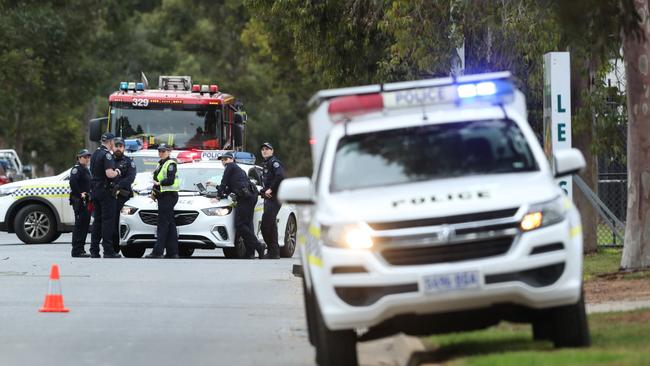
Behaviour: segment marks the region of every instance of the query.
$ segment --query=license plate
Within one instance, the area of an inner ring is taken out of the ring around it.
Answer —
[[[466,272],[460,272],[448,274],[424,276],[422,282],[424,294],[435,294],[445,292],[454,291],[477,288],[479,287],[479,276],[478,271],[468,271]]]

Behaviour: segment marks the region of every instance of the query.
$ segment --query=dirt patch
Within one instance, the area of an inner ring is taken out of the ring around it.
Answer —
[[[650,278],[634,278],[636,279],[625,278],[626,274],[622,273],[614,273],[597,277],[584,283],[585,296],[587,303],[595,304],[599,303],[620,301],[623,300],[650,300]]]

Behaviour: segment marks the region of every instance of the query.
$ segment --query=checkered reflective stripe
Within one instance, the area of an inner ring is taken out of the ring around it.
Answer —
[[[13,195],[16,198],[20,198],[28,196],[55,197],[69,197],[70,192],[69,184],[63,185],[60,184],[56,185],[49,185],[27,186],[22,187],[15,191]]]

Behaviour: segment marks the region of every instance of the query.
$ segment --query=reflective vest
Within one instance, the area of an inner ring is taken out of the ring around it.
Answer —
[[[156,177],[159,182],[162,182],[165,178],[166,180],[168,168],[170,164],[177,164],[173,159],[168,159],[163,165]],[[160,190],[161,192],[174,191],[179,192],[180,183],[177,171],[173,184],[169,186],[165,186],[161,185]]]

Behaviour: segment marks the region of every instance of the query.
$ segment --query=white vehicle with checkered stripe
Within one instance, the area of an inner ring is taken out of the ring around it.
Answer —
[[[314,177],[284,179],[278,192],[281,200],[300,205],[299,245],[303,267],[305,301],[309,340],[315,346],[318,365],[357,365],[356,343],[402,332],[415,335],[482,329],[504,321],[531,323],[534,339],[551,341],[558,347],[589,345],[590,340],[582,292],[582,238],[579,212],[554,179],[578,172],[586,164],[581,153],[575,149],[555,152],[552,167],[527,120],[524,94],[515,88],[509,73],[496,73],[319,91],[313,99],[310,120]]]
[[[21,241],[28,244],[47,243],[53,242],[63,233],[72,231],[74,226],[74,212],[69,203],[69,195],[70,191],[69,182],[70,168],[62,173],[56,176],[19,181],[0,186],[0,231],[15,233]]]
[[[180,180],[179,200],[174,208],[179,241],[179,255],[187,257],[192,255],[196,249],[222,249],[227,258],[244,258],[246,249],[241,238],[236,238],[234,223],[234,210],[231,198],[217,199],[211,187],[207,192],[200,192],[197,183],[205,185],[208,181],[219,184],[224,171],[223,165],[218,161],[202,161],[178,165],[177,173]],[[152,183],[152,172],[146,172],[137,174],[134,190],[139,193],[124,204],[120,217],[120,245],[122,254],[127,257],[141,257],[147,248],[152,248],[156,241],[157,203],[149,197]],[[277,215],[278,239],[281,257],[292,257],[296,248],[297,218],[293,205],[284,204]],[[257,237],[263,242],[261,231],[261,222],[263,211],[263,200],[259,197],[254,212],[253,223]],[[253,165],[237,163],[241,168],[245,170],[253,182],[260,182],[260,167]]]

